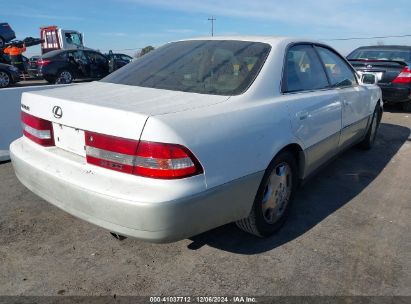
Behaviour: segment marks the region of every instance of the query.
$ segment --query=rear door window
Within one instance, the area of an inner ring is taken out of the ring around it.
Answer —
[[[324,70],[314,49],[311,45],[297,45],[290,48],[287,53],[286,58],[283,79],[283,92],[295,92],[302,91],[323,89],[329,86],[328,80]]]
[[[88,60],[84,52],[82,51],[76,50],[78,51],[73,51],[74,58],[76,61],[80,61],[83,64],[87,64],[88,62]]]
[[[125,61],[130,61],[132,58],[128,56],[124,55],[121,55],[121,59]]]
[[[317,46],[316,48],[323,62],[329,78],[332,86],[337,87],[353,86],[357,84],[357,82],[355,74],[348,64],[338,55],[334,52],[329,49],[323,47]]]

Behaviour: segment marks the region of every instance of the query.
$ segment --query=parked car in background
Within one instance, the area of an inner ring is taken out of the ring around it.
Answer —
[[[40,56],[33,56],[28,59],[27,72],[29,76],[29,77],[34,78],[39,78],[38,73],[38,66],[37,62],[40,58]]]
[[[411,111],[411,46],[385,45],[387,46],[366,46],[358,48],[348,55],[347,57],[351,64],[360,72],[372,72],[376,74],[378,79],[378,85],[382,88],[383,100],[385,103],[392,104],[401,103],[404,110]]]
[[[20,75],[19,70],[15,67],[11,65],[0,63],[0,88],[4,88],[16,83],[20,81],[19,80]]]
[[[15,33],[8,23],[0,22],[0,49],[2,49],[6,43],[16,38]]]
[[[125,54],[114,53],[108,54],[106,54],[106,56],[109,60],[109,69],[110,73],[124,66],[132,61],[133,59],[132,57]]]
[[[365,74],[360,78],[347,60],[327,45],[281,37],[209,37],[202,39],[168,43],[96,82],[46,91],[22,93],[22,119],[24,136],[11,144],[10,149],[13,166],[20,181],[36,194],[69,213],[119,234],[157,242],[175,241],[236,220],[241,229],[261,237],[270,236],[284,223],[299,181],[307,178],[335,155],[354,145],[369,149],[373,146],[382,114],[381,92],[374,74]]]
[[[3,63],[11,65],[11,63],[10,56],[8,54],[4,54],[4,52],[1,56],[0,61],[0,63]],[[29,59],[23,55],[22,54],[22,58],[24,70],[26,73],[29,66]]]
[[[109,66],[107,57],[96,51],[88,49],[82,50],[59,50],[51,51],[42,56],[37,62],[38,69],[37,70],[37,75],[44,78],[46,80],[51,83],[70,83],[75,79],[86,79],[88,80],[99,79],[105,76],[109,73]]]

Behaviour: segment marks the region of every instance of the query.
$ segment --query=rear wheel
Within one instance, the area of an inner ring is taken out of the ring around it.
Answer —
[[[380,119],[381,109],[377,106],[373,114],[372,120],[366,135],[364,139],[360,144],[360,147],[366,150],[368,150],[372,148],[374,144],[378,130]]]
[[[410,101],[404,102],[402,103],[402,107],[404,111],[409,112],[411,112],[411,99]]]
[[[70,71],[66,70],[61,70],[63,71],[60,71],[58,76],[55,82],[57,84],[68,84],[72,82],[73,80],[73,75]]]
[[[297,186],[297,165],[294,156],[288,152],[282,152],[276,156],[267,169],[259,188],[250,214],[247,218],[241,220],[236,223],[239,228],[245,231],[260,237],[267,237],[279,230],[285,221]]]
[[[0,71],[0,88],[4,88],[9,86],[11,84],[11,80],[10,76],[7,72],[3,71]]]

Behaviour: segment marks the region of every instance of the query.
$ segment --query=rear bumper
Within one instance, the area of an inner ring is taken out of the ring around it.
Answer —
[[[40,77],[43,75],[39,75],[37,69],[28,68],[27,71],[27,73],[30,75],[28,76],[35,78]]]
[[[382,95],[384,103],[392,103],[390,104],[405,102],[411,100],[411,86],[407,85],[385,84],[379,84],[379,87],[380,85],[382,91]]]
[[[116,172],[86,164],[83,158],[55,147],[51,148],[43,148],[23,137],[12,143],[10,147],[10,154],[17,177],[24,185],[36,194],[56,206],[77,217],[116,233],[127,236],[154,242],[169,242],[186,238],[224,224],[246,217],[250,211],[263,172],[259,172],[212,189],[206,190],[203,175],[180,180],[168,181],[148,179]]]

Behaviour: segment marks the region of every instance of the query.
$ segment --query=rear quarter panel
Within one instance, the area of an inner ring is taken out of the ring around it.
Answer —
[[[62,60],[55,60],[53,59],[49,64],[45,66],[40,68],[40,70],[44,76],[45,75],[50,76],[57,77],[60,70],[64,69],[72,71],[74,74],[75,77],[76,75],[77,77],[76,72],[66,61]]]
[[[153,117],[148,119],[140,140],[176,143],[182,144],[190,149],[199,160],[204,169],[207,187],[211,188],[253,173],[265,170],[273,158],[282,148],[291,143],[299,143],[292,135],[287,107],[285,103],[276,102],[272,99],[249,101],[233,97],[224,103],[201,109]]]

